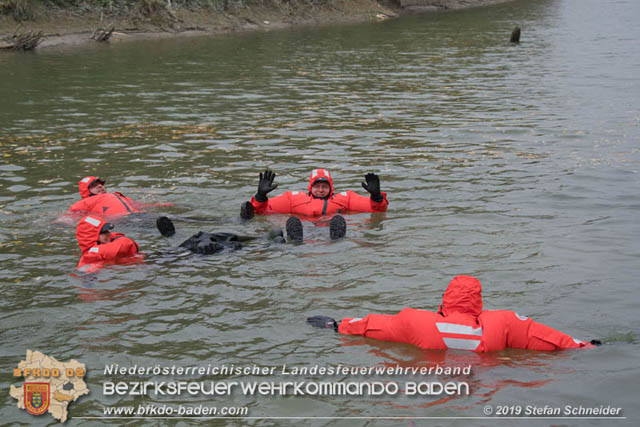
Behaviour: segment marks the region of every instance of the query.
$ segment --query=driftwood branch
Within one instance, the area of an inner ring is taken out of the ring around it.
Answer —
[[[112,25],[111,27],[107,29],[99,28],[96,29],[91,37],[91,39],[92,39],[99,42],[107,42],[111,36],[115,29],[115,26]]]
[[[13,36],[4,38],[5,45],[1,46],[0,47],[2,49],[12,50],[17,51],[27,51],[35,49],[45,36],[42,31],[34,32],[36,31],[30,31],[25,33],[20,33],[16,32]]]

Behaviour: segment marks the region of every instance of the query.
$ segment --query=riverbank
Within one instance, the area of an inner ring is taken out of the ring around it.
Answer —
[[[34,6],[27,0],[0,0],[0,48],[8,48],[14,44],[14,34],[42,34],[37,49],[58,46],[70,46],[89,43],[96,43],[95,39],[113,29],[108,38],[109,43],[144,38],[163,38],[181,36],[230,33],[252,31],[266,31],[297,26],[307,26],[337,23],[380,21],[403,15],[451,10],[506,2],[510,0],[314,0],[269,0],[246,3],[219,2],[219,6],[189,7],[172,4],[170,0],[142,0],[136,7],[125,10],[117,9],[77,7],[63,8],[47,8]]]

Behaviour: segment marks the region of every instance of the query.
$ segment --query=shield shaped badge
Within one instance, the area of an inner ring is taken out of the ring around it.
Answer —
[[[34,415],[41,415],[47,412],[50,402],[50,383],[29,383],[25,382],[23,387],[24,401],[25,407],[28,412]]]

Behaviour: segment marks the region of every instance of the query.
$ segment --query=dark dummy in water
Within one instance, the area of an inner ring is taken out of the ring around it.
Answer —
[[[242,242],[249,241],[259,238],[255,236],[245,236],[224,232],[209,233],[200,231],[187,239],[178,246],[184,248],[194,253],[206,255],[214,254],[226,250],[234,251],[243,248]],[[169,237],[175,234],[175,227],[172,221],[167,217],[163,216],[156,219],[156,225],[158,229],[163,236]],[[278,243],[284,243],[285,241],[281,229],[273,229],[266,236],[268,240]]]

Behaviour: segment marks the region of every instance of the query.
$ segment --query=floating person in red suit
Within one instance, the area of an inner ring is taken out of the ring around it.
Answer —
[[[424,349],[456,349],[483,352],[502,350],[506,348],[515,348],[537,350],[549,350],[580,348],[590,348],[601,343],[596,340],[587,342],[573,338],[564,333],[508,310],[483,310],[480,281],[474,277],[461,275],[454,278],[450,283],[445,293],[438,312],[406,308],[396,315],[370,314],[363,318],[345,318],[339,323],[332,318],[325,316],[314,316],[306,319],[313,327],[332,328],[342,334],[359,335],[380,340],[413,344]]]
[[[97,215],[89,215],[82,218],[79,222],[76,228],[76,235],[77,241],[82,253],[82,256],[78,263],[77,268],[84,272],[95,272],[101,268],[106,264],[128,264],[141,262],[142,257],[139,253],[139,245],[133,240],[121,233],[113,233],[114,225],[105,221]]]
[[[82,198],[81,200],[73,204],[69,209],[69,213],[89,214],[93,214],[105,217],[114,217],[125,216],[130,214],[143,212],[146,207],[160,207],[173,206],[173,203],[146,204],[135,201],[118,192],[108,193],[105,187],[105,180],[99,178],[94,176],[87,176],[80,180],[78,184],[79,192]]]
[[[386,193],[380,192],[380,181],[378,175],[371,173],[365,175],[366,182],[362,183],[363,188],[370,193],[370,197],[362,196],[352,191],[335,193],[332,177],[327,169],[314,169],[310,175],[307,192],[297,191],[288,191],[276,197],[268,198],[267,194],[276,189],[278,184],[273,183],[276,175],[273,171],[267,170],[259,175],[258,190],[249,202],[242,203],[241,212],[241,218],[250,219],[256,214],[272,214],[277,213],[295,215],[287,220],[286,230],[290,240],[303,241],[303,228],[299,217],[306,219],[316,219],[324,215],[333,215],[329,223],[331,239],[338,239],[344,237],[346,230],[346,222],[340,213],[353,212],[385,212],[389,203],[386,197]]]

